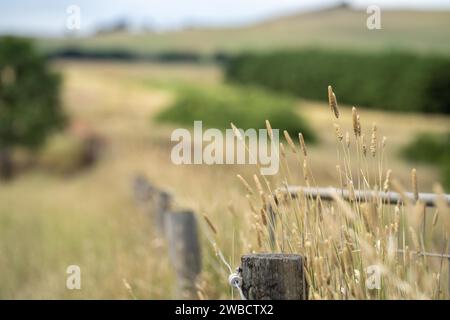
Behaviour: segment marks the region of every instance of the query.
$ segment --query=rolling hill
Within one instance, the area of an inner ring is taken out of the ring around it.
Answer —
[[[307,47],[319,47],[344,49],[373,50],[387,49],[413,51],[450,55],[450,11],[382,11],[382,30],[368,30],[366,26],[366,20],[368,16],[365,11],[359,11],[346,8],[333,8],[312,12],[295,14],[241,27],[219,28],[194,28],[177,31],[158,33],[151,32],[133,33],[122,32],[109,33],[83,38],[40,39],[39,43],[41,48],[46,51],[70,47],[88,50],[124,50],[139,54],[144,54],[166,52],[189,52],[205,54],[210,54],[216,52],[239,52],[245,50],[261,50],[284,49]]]

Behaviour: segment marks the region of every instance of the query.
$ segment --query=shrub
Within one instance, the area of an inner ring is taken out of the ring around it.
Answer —
[[[202,120],[204,126],[222,129],[231,129],[230,122],[234,123],[237,127],[245,129],[252,128],[265,128],[265,120],[269,120],[273,128],[287,130],[292,136],[296,136],[301,131],[308,141],[313,141],[315,137],[310,129],[305,122],[294,110],[294,102],[287,97],[267,93],[262,90],[254,88],[220,87],[204,89],[202,90],[191,87],[180,89],[176,102],[157,116],[157,120],[164,122],[170,122],[188,125],[192,125],[195,120]]]
[[[311,99],[326,100],[327,96],[323,88],[332,85],[339,93],[340,103],[353,104],[359,103],[364,106],[389,110],[450,113],[450,60],[445,58],[419,56],[401,53],[364,53],[334,52],[315,50],[295,52],[280,52],[256,54],[249,53],[235,56],[228,62],[226,71],[227,79],[240,83],[260,85],[269,88]]]
[[[450,188],[450,131],[449,133],[440,135],[427,133],[423,133],[416,136],[414,140],[402,150],[402,156],[411,161],[434,164],[439,166],[441,170],[442,181],[447,188]]]

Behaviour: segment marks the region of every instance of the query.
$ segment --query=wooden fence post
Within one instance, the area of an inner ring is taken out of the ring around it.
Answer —
[[[154,196],[154,221],[156,228],[161,234],[165,234],[165,217],[171,208],[172,202],[172,197],[170,193],[163,191],[159,191]]]
[[[192,299],[196,298],[196,280],[201,270],[201,256],[196,218],[192,211],[180,211],[178,212],[168,212],[165,216],[165,232],[168,242],[169,256],[176,273],[177,279],[177,297],[183,299]]]
[[[140,206],[146,203],[151,200],[152,194],[154,191],[153,187],[150,184],[145,177],[145,176],[138,174],[140,175],[136,175],[133,181],[133,188],[134,198],[136,202],[137,205]]]
[[[242,288],[243,293],[246,298],[252,300],[308,300],[308,286],[305,274],[305,258],[299,255],[291,254],[252,254],[242,256],[241,260]]]

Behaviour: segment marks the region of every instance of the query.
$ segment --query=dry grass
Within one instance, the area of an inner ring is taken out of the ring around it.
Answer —
[[[414,202],[405,197],[402,203],[391,203],[384,201],[376,195],[377,191],[396,191],[403,194],[408,187],[418,200],[419,185],[417,169],[412,169],[410,177],[411,184],[405,187],[393,175],[386,157],[388,144],[385,138],[378,139],[376,126],[372,126],[371,153],[367,152],[360,113],[353,106],[351,118],[353,133],[344,140],[340,134],[335,136],[334,179],[333,186],[339,190],[347,190],[351,199],[346,203],[337,191],[331,202],[309,196],[300,191],[294,197],[277,188],[290,185],[299,185],[311,187],[322,186],[311,168],[313,163],[309,156],[303,143],[291,155],[296,161],[295,167],[289,162],[287,153],[280,143],[282,170],[275,180],[254,174],[253,179],[257,192],[247,194],[250,209],[248,222],[238,231],[237,242],[242,254],[248,252],[274,252],[297,253],[307,258],[307,279],[310,285],[310,299],[449,299],[448,276],[448,259],[443,257],[428,257],[419,253],[428,252],[443,254],[447,253],[450,234],[450,211],[446,202],[438,201],[437,208],[427,209],[419,200]],[[336,116],[336,99],[330,99],[332,113],[329,133],[333,135],[333,129],[342,127]],[[355,189],[374,192],[375,196],[361,201],[355,195]],[[375,288],[371,286],[373,267],[381,273],[379,286]],[[275,219],[269,219],[268,206],[274,210]],[[241,177],[246,188],[251,190],[250,183]],[[442,194],[442,189],[436,184],[434,191]],[[300,180],[294,172],[304,172]],[[275,236],[271,235],[270,229],[275,229]]]
[[[227,271],[214,253],[211,241],[215,242],[232,266],[238,266],[240,254],[263,250],[266,245],[263,216],[260,209],[261,190],[267,195],[267,184],[260,177],[255,185],[253,175],[259,171],[252,166],[175,166],[170,161],[170,135],[172,127],[150,122],[151,116],[169,104],[173,95],[159,84],[201,78],[206,88],[221,80],[220,74],[215,67],[195,68],[187,65],[180,68],[144,64],[128,65],[101,63],[64,63],[57,66],[65,75],[64,103],[72,118],[85,122],[108,141],[107,151],[100,163],[88,171],[69,178],[54,177],[38,172],[28,172],[8,185],[0,185],[0,270],[0,298],[171,298],[173,275],[167,260],[164,244],[152,230],[151,220],[136,210],[131,193],[131,182],[136,172],[144,172],[152,182],[174,193],[178,205],[192,208],[197,214],[203,230],[202,239],[204,270],[199,281],[199,290],[205,298],[226,298],[232,295],[227,282]],[[358,183],[355,170],[355,140],[351,139],[351,153],[342,151],[345,139],[338,143],[340,153],[337,159],[336,140],[328,106],[311,102],[302,102],[299,108],[320,135],[321,144],[308,147],[306,162],[302,151],[292,155],[287,149],[282,162],[283,175],[269,180],[272,188],[281,186],[285,179],[293,183],[304,183],[303,170],[311,182],[323,186],[336,184],[336,161],[351,161],[355,188]],[[449,118],[390,114],[359,109],[362,120],[362,131],[369,138],[372,128],[364,123],[377,122],[377,157],[384,133],[388,138],[385,159],[389,156],[389,166],[383,165],[383,174],[390,167],[394,176],[410,189],[410,168],[395,156],[395,150],[410,138],[419,127],[424,130],[443,130],[448,126]],[[326,237],[337,240],[332,234],[317,238],[321,234],[302,232],[305,226],[311,231],[316,229],[318,206],[308,201],[312,218],[289,229],[281,226],[293,226],[292,218],[304,216],[305,210],[289,205],[280,209],[279,216],[288,219],[278,224],[278,244],[286,251],[289,246],[282,232],[291,237],[293,251],[308,254],[311,264],[320,264],[321,259],[332,258],[330,251],[324,249]],[[333,218],[347,227],[352,245],[361,245],[361,239],[354,243],[352,230],[363,228],[359,209],[352,222],[346,218],[346,204],[338,202],[332,206],[324,204],[320,212],[328,220],[326,213],[335,206]],[[82,291],[70,291],[65,288],[66,266],[78,263],[82,270]],[[437,176],[436,170],[428,167],[416,167],[420,191],[429,191]],[[341,106],[340,131],[352,132],[350,109]],[[442,241],[440,237],[431,239],[433,222],[428,220],[426,250],[443,250],[432,246]],[[423,286],[420,281],[420,291],[413,289],[414,297],[430,296],[429,285]],[[326,286],[322,291],[316,286],[313,292],[314,297],[330,297]],[[362,291],[349,281],[349,297]],[[210,232],[202,216],[207,216],[217,233]],[[307,247],[297,243],[308,234],[311,246]],[[240,174],[249,184],[241,187],[236,174]],[[440,212],[434,228],[442,228],[443,221]],[[249,196],[253,207],[249,206],[245,195],[249,188],[254,190]],[[384,229],[380,228],[381,245],[385,245]],[[369,171],[372,186],[375,180],[370,164]],[[398,216],[403,217],[408,208],[400,208]],[[412,257],[412,266],[424,260]],[[422,279],[427,283],[435,269]],[[320,284],[321,275],[310,274]],[[420,244],[421,231],[414,228]],[[342,175],[346,169],[345,162],[341,164]],[[413,273],[411,280],[417,279],[421,275]],[[334,291],[340,282],[334,278]],[[351,212],[361,204],[352,204]],[[156,80],[159,87],[149,87]],[[323,272],[326,277],[330,269],[325,268]],[[361,164],[366,167],[360,153]]]

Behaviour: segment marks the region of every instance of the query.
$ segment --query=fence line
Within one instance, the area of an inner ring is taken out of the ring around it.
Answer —
[[[346,201],[368,202],[374,199],[381,199],[384,203],[393,204],[409,202],[414,203],[418,201],[422,202],[426,207],[435,207],[439,201],[443,201],[450,205],[450,194],[418,193],[418,197],[416,201],[414,194],[410,192],[405,192],[399,193],[395,192],[391,192],[360,190],[355,190],[352,192],[346,189],[341,189],[330,187],[320,187],[287,186],[276,189],[272,196],[276,204],[278,203],[277,194],[281,193],[290,195],[293,199],[302,194],[313,199],[319,199],[327,201],[334,201],[336,197],[340,197]],[[269,237],[272,248],[276,248],[275,227],[275,214],[272,205],[269,203],[268,208],[269,221],[268,228]],[[448,262],[448,293],[450,297],[450,239],[448,239],[448,254],[442,254],[426,252],[411,252],[418,255],[441,258],[447,258]],[[396,252],[405,252],[401,249]]]
[[[443,254],[433,253],[421,251],[408,251],[401,249],[397,249],[397,252],[400,253],[407,253],[407,252],[420,256],[425,256],[439,258],[443,258],[450,259],[450,251],[449,254]]]
[[[152,186],[143,175],[137,175],[134,180],[133,185],[134,197],[137,205],[142,207],[146,215],[153,220],[156,231],[167,240],[168,248],[168,252],[171,263],[176,275],[176,297],[182,299],[193,299],[197,298],[196,287],[196,280],[201,271],[201,254],[200,243],[198,237],[197,223],[195,214],[189,210],[173,210],[172,205],[173,198],[171,194]]]
[[[409,192],[399,193],[395,192],[391,192],[360,190],[355,190],[352,192],[346,189],[339,189],[330,187],[326,188],[321,187],[317,187],[287,186],[289,187],[280,188],[276,191],[289,194],[293,197],[297,197],[299,194],[303,194],[308,197],[316,198],[320,197],[320,199],[329,201],[334,200],[337,195],[347,201],[349,200],[362,201],[366,202],[378,198],[384,202],[393,204],[400,203],[404,203],[405,201],[416,202],[413,193]],[[439,195],[432,193],[419,193],[418,198],[423,204],[429,207],[435,206],[437,201],[441,199],[450,205],[450,194],[445,194]]]
[[[133,188],[135,201],[153,221],[157,232],[167,240],[170,260],[176,274],[176,297],[184,299],[197,299],[196,288],[196,280],[201,271],[201,252],[198,234],[196,216],[191,210],[173,210],[172,206],[173,198],[171,194],[157,188],[149,183],[145,176],[137,175],[133,182]],[[242,256],[239,274],[235,274],[239,279],[239,288],[246,299],[291,299],[304,300],[308,299],[309,286],[305,276],[305,263],[307,258],[299,255],[291,254],[277,254],[254,254]],[[415,202],[413,193],[379,192],[356,190],[351,193],[347,190],[331,188],[316,188],[296,186],[288,186],[276,190],[273,195],[276,205],[278,201],[277,196],[280,192],[295,198],[302,195],[315,199],[319,198],[326,201],[332,201],[338,196],[348,201],[358,201],[365,202],[380,199],[384,202],[390,204],[409,202]],[[450,195],[439,195],[427,193],[419,193],[418,199],[426,206],[435,206],[437,201],[444,201],[450,205]],[[271,243],[275,249],[275,214],[273,206],[269,203],[266,208],[269,215],[269,236]],[[448,269],[449,277],[448,289],[450,294],[450,242],[447,254],[442,254],[426,252],[410,252],[418,255],[448,259],[449,265]]]

